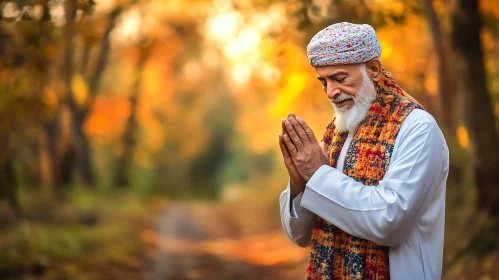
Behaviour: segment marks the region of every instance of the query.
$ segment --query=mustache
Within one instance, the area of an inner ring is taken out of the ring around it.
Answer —
[[[354,97],[350,95],[345,93],[342,93],[336,97],[330,101],[334,104],[348,99],[354,99]]]

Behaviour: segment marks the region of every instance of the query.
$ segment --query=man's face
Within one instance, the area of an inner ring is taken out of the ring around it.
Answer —
[[[375,98],[376,92],[374,84],[367,71],[366,64],[354,64],[350,65],[328,66],[316,67],[317,77],[321,82],[328,97],[331,101],[335,110],[335,123],[336,127],[340,132],[351,131],[355,130],[366,115],[372,102]]]
[[[336,107],[344,110],[348,108],[351,109],[354,105],[354,99],[362,86],[363,80],[363,75],[358,64],[349,64],[347,65],[336,65],[320,66],[314,67],[317,73],[317,77],[322,84],[323,88],[331,102],[336,105]]]

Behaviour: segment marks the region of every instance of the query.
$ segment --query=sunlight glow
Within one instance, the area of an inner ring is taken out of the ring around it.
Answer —
[[[270,17],[264,14],[259,13],[252,16],[251,21],[252,25],[256,27],[258,30],[263,31],[270,29],[273,23]]]
[[[94,8],[96,13],[100,13],[104,14],[110,12],[115,6],[116,5],[115,0],[100,0],[96,3],[95,8]]]
[[[136,38],[139,33],[140,30],[141,18],[139,11],[136,9],[132,9],[123,16],[123,20],[120,27],[119,28],[121,37],[126,40],[127,39],[132,39]]]
[[[227,46],[224,51],[227,57],[234,60],[244,56],[249,56],[254,59],[258,58],[259,54],[258,47],[260,43],[260,33],[255,28],[249,27],[242,30],[234,41]]]
[[[281,116],[286,113],[289,109],[291,105],[305,88],[307,83],[308,77],[308,73],[300,72],[297,72],[290,74],[285,85],[279,93],[275,101],[272,105],[268,107],[269,113],[273,116]]]
[[[380,32],[378,32],[378,38],[382,47],[382,53],[380,58],[381,60],[388,59],[392,53],[393,51],[393,49],[389,41],[384,38],[382,33]]]
[[[17,4],[18,3],[12,2],[7,2],[4,6],[2,12],[3,13],[3,17],[8,18],[17,18],[20,14],[21,11],[18,9]]]
[[[229,12],[220,14],[208,20],[207,25],[207,29],[208,35],[217,41],[222,43],[226,43],[234,38],[238,29],[240,20],[240,14],[236,12]]]
[[[467,148],[469,145],[469,139],[467,129],[462,125],[460,126],[459,126],[457,130],[457,134],[459,145],[463,148]]]
[[[250,67],[246,64],[237,64],[232,67],[231,74],[232,80],[237,84],[244,84],[248,82],[251,77],[252,72]]]
[[[271,6],[264,12],[256,13],[246,19],[239,11],[235,11],[231,5],[227,5],[223,8],[217,9],[217,14],[211,15],[204,27],[208,44],[212,44],[219,49],[230,65],[230,76],[235,84],[242,84],[247,83],[254,74],[266,82],[275,84],[280,76],[279,71],[266,62],[269,52],[273,53],[275,49],[270,47],[262,39],[275,32],[279,33],[286,24],[288,20],[285,15],[287,9],[282,5],[277,4]],[[218,55],[206,52],[203,56],[203,62],[208,66],[216,66],[220,59]]]
[[[66,22],[64,6],[64,2],[58,2],[50,1],[49,3],[49,7],[51,19],[55,26],[63,26]]]
[[[261,64],[257,66],[259,70],[258,72],[261,78],[270,84],[275,84],[279,81],[281,74],[280,70],[277,68],[268,63],[261,63]]]

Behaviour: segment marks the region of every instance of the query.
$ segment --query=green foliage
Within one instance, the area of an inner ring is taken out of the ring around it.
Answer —
[[[128,191],[95,193],[83,188],[75,188],[67,194],[65,203],[58,203],[55,199],[46,198],[38,199],[37,195],[23,193],[22,198],[26,201],[31,201],[31,207],[26,208],[28,216],[35,216],[33,211],[45,211],[45,221],[40,221],[40,214],[37,220],[23,220],[4,229],[0,234],[0,268],[11,268],[35,265],[41,265],[51,270],[57,270],[67,268],[61,263],[73,263],[78,274],[89,269],[88,264],[96,264],[100,266],[126,263],[131,256],[141,252],[142,248],[137,234],[140,229],[150,224],[151,208],[146,207],[147,201]]]

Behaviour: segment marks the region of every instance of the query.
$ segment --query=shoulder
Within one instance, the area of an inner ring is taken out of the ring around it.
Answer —
[[[423,110],[419,109],[414,109],[405,119],[397,136],[396,144],[402,144],[399,142],[414,141],[418,139],[426,141],[430,140],[435,145],[439,145],[447,150],[447,147],[444,136],[437,123],[433,116],[427,112]]]
[[[408,114],[401,127],[397,138],[401,137],[408,133],[412,134],[420,132],[430,131],[434,133],[441,134],[441,131],[436,121],[431,114],[423,110],[419,109],[414,109]]]
[[[401,129],[405,127],[409,127],[415,124],[420,123],[425,123],[429,124],[433,126],[438,126],[435,120],[432,115],[425,111],[420,109],[413,109],[407,116],[402,125]]]
[[[416,163],[427,162],[436,169],[441,170],[440,175],[442,176],[448,172],[449,158],[449,151],[443,134],[434,118],[426,111],[419,109],[414,109],[406,118],[396,138],[395,144],[392,157],[392,161],[399,160]]]

